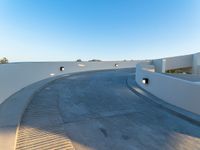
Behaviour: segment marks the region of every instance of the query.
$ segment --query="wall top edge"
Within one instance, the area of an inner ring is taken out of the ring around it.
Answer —
[[[7,64],[24,64],[27,63],[25,64],[32,63],[94,63],[109,62],[132,62],[143,61],[145,60],[125,60],[127,61],[120,60],[122,61],[118,60],[115,60],[111,61],[83,61],[79,62],[75,61],[44,61],[30,62],[11,62]],[[2,64],[0,65],[4,65],[6,64]]]

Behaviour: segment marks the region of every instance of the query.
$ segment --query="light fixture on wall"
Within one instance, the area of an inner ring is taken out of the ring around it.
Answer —
[[[62,65],[60,68],[60,71],[64,71],[64,67]]]
[[[142,81],[142,83],[147,85],[148,83],[149,85],[149,79],[147,78],[143,78]]]
[[[79,67],[85,67],[85,65],[83,64],[78,64]]]
[[[51,76],[55,76],[55,74],[53,73],[48,74]]]

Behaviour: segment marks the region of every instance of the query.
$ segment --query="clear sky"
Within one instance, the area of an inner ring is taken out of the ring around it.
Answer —
[[[0,0],[0,57],[4,56],[13,61],[51,61],[74,60],[79,59],[86,60],[90,59],[113,60],[136,59],[145,59],[188,54],[200,51],[200,0]]]

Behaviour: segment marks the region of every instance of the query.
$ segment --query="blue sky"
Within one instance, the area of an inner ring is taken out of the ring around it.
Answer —
[[[0,3],[0,57],[4,56],[13,61],[51,61],[74,60],[78,59],[87,60],[92,59],[113,60],[136,59],[145,59],[188,54],[200,51],[200,0],[2,0]]]

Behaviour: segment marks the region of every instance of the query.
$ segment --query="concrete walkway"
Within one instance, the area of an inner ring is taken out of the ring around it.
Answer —
[[[178,117],[173,115],[154,104],[148,102],[145,98],[139,97],[127,88],[126,82],[127,78],[135,71],[132,69],[123,69],[123,70],[83,73],[59,79],[52,82],[34,95],[24,114],[18,131],[16,149],[19,150],[28,149],[26,150],[60,149],[73,150],[71,149],[82,150],[166,150],[200,150],[200,127],[192,124]]]

